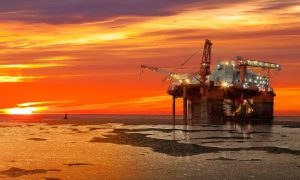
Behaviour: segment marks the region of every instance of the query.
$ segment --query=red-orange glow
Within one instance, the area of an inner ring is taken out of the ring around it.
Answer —
[[[156,4],[158,1],[148,2],[147,6],[152,7],[150,13],[146,6],[140,6],[138,11],[130,6],[120,8],[129,10],[125,12],[112,9],[108,14],[99,10],[90,12],[80,8],[72,9],[72,5],[68,6],[69,10],[53,13],[52,10],[59,1],[51,3],[51,11],[46,7],[37,3],[36,7],[24,6],[25,10],[18,11],[18,9],[0,10],[0,50],[0,85],[1,93],[0,110],[15,108],[12,113],[61,113],[67,111],[71,113],[166,114],[171,113],[171,97],[165,93],[169,83],[163,82],[164,76],[153,72],[146,72],[140,77],[140,64],[145,64],[173,69],[179,67],[178,72],[197,71],[200,65],[201,53],[197,54],[184,66],[179,65],[196,51],[202,48],[203,39],[210,38],[213,42],[213,64],[220,60],[232,60],[238,55],[250,58],[264,60],[282,64],[282,69],[279,73],[271,72],[271,83],[277,93],[275,100],[275,115],[300,115],[300,106],[296,99],[300,99],[299,91],[300,85],[297,74],[299,73],[300,65],[298,61],[300,57],[299,50],[300,35],[299,30],[300,19],[299,15],[300,11],[299,5],[288,1],[277,3],[257,1],[230,1],[214,3],[207,1],[181,2],[166,1]],[[49,102],[45,103],[30,104],[25,107],[20,104],[25,102]],[[181,113],[181,101],[177,101],[178,113]],[[88,0],[83,7],[90,6]],[[38,107],[46,107],[41,109],[31,109]],[[191,71],[188,67],[195,67]],[[6,114],[10,111],[1,111]]]
[[[299,115],[300,105],[300,100],[299,102],[300,96],[300,88],[278,88],[276,91],[277,96],[275,98],[275,109],[274,109],[277,115]]]

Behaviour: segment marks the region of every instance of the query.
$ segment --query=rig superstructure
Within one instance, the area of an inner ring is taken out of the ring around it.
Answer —
[[[206,38],[204,46],[200,70],[195,73],[185,73],[183,74],[167,71],[157,67],[141,65],[141,69],[148,69],[155,72],[166,74],[171,83],[167,91],[167,93],[173,97],[172,110],[172,116],[175,123],[175,106],[176,98],[183,98],[183,118],[184,122],[194,124],[210,121],[219,121],[225,119],[238,119],[265,120],[269,121],[273,119],[273,111],[275,92],[270,85],[270,70],[281,70],[281,65],[269,62],[268,62],[249,59],[238,56],[235,60],[218,62],[214,70],[210,71],[211,61],[211,56],[212,42]],[[266,69],[269,75],[262,75],[252,68]]]

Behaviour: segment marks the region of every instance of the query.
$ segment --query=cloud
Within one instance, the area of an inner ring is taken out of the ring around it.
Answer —
[[[261,6],[258,10],[266,11],[267,10],[278,10],[285,9],[291,7],[296,6],[300,4],[300,1],[298,0],[288,0],[284,1],[272,0],[268,0],[264,1],[260,2],[262,3],[257,3]]]
[[[164,111],[165,108],[169,106],[170,96],[164,95],[158,96],[145,97],[134,99],[116,102],[105,103],[93,104],[88,104],[74,105],[75,101],[70,100],[52,101],[42,101],[32,102],[18,103],[15,107],[11,107],[0,109],[0,112],[7,114],[22,114],[45,113],[50,113],[79,112],[91,112],[95,111],[102,112],[108,112],[112,111],[119,112],[137,111],[141,110],[141,107],[146,107],[150,109],[160,110]]]
[[[200,9],[221,7],[230,4],[245,1],[239,0],[214,0],[216,1],[204,0],[201,1],[197,0],[153,0],[155,1],[147,0],[109,0],[111,1],[103,0],[31,0],[12,0],[1,2],[0,11],[0,19],[5,21],[9,20],[18,21],[40,23],[60,24],[65,23],[76,23],[97,21],[101,21],[122,16],[140,16],[144,17],[151,16],[165,16],[178,13],[177,7],[184,6],[194,5]]]
[[[249,28],[244,30],[238,29],[202,29],[198,28],[190,29],[172,29],[164,30],[150,31],[140,34],[135,37],[140,38],[145,38],[158,37],[165,41],[184,42],[182,41],[189,42],[202,42],[206,38],[212,39],[214,41],[224,40],[231,41],[235,40],[252,39],[268,38],[277,37],[275,38],[284,37],[289,38],[295,36],[295,37],[300,35],[300,26],[295,26],[291,25],[283,28],[278,27],[277,29],[257,29]]]
[[[66,66],[63,64],[52,63],[48,64],[44,63],[45,64],[6,64],[0,65],[0,69],[27,69],[42,68],[55,67]]]
[[[66,100],[64,101],[48,101],[32,102],[20,103],[22,104],[17,104],[16,107],[0,109],[0,113],[1,112],[5,114],[27,114],[27,115],[35,113],[42,113],[54,107],[60,106],[60,105],[72,102],[73,101]]]
[[[56,105],[63,104],[73,102],[68,100],[64,101],[47,101],[33,102],[29,102],[23,103],[16,105],[19,107],[29,107],[36,106],[45,105],[43,106],[48,105],[46,106],[53,105],[51,106]]]
[[[95,104],[88,104],[77,106],[69,106],[64,108],[64,110],[71,111],[83,111],[96,110],[100,111],[115,110],[127,110],[125,111],[132,110],[130,111],[141,109],[139,108],[147,106],[149,107],[154,106],[151,108],[155,107],[159,108],[160,107],[165,106],[166,102],[167,102],[171,99],[170,96],[166,95],[161,95],[163,96],[156,96],[146,97],[129,100],[118,102],[105,103]],[[49,110],[56,111],[62,110],[60,109],[62,108],[57,109],[53,108]]]
[[[8,83],[21,82],[33,80],[38,79],[45,78],[45,76],[0,76],[0,82],[3,83]]]
[[[205,35],[211,38],[219,40],[221,39],[224,40],[245,39],[250,39],[265,38],[273,36],[279,37],[280,36],[299,36],[300,34],[300,28],[299,26],[293,27],[294,26],[286,28],[281,29],[263,30],[253,30],[251,29],[247,31],[247,30],[242,31],[238,30],[208,30],[210,29],[204,30],[197,29],[189,30],[173,30],[165,32],[156,32],[156,34],[164,34],[174,40],[184,40],[188,41],[193,40],[198,40]],[[155,34],[155,32],[152,33]]]

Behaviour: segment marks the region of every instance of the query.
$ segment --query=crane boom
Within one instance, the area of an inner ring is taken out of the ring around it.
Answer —
[[[239,69],[240,67],[240,81],[243,85],[244,84],[246,75],[247,73],[247,67],[259,67],[264,69],[268,69],[268,77],[270,77],[270,73],[269,71],[270,69],[281,70],[281,66],[278,64],[268,62],[260,61],[255,60],[245,59],[242,57],[238,56],[237,58]]]
[[[163,74],[168,75],[174,74],[174,72],[169,71],[161,69],[162,68],[152,66],[142,65],[141,64],[141,69],[147,69],[151,71],[156,72]]]
[[[172,81],[172,83],[176,83],[175,84],[179,82],[179,83],[185,81],[187,83],[197,83],[197,81],[199,82],[198,78],[194,76],[197,74],[195,73],[192,74],[188,73],[177,73],[161,69],[161,68],[153,66],[141,65],[141,69],[147,69],[154,72],[160,73],[166,75],[165,79],[168,79]],[[196,73],[199,74],[199,72]]]
[[[279,64],[273,63],[262,61],[247,59],[238,56],[237,59],[239,61],[238,64],[241,65],[255,67],[260,67],[264,69],[272,69],[281,70],[281,66]]]

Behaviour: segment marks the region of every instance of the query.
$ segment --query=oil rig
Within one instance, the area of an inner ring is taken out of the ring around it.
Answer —
[[[176,98],[183,98],[183,121],[187,124],[197,124],[213,122],[221,122],[225,120],[232,119],[246,121],[273,121],[273,111],[275,92],[270,85],[270,70],[282,70],[279,64],[268,62],[249,59],[239,56],[230,62],[221,61],[216,63],[215,69],[211,71],[211,55],[213,42],[206,38],[203,50],[202,59],[199,70],[195,73],[186,73],[182,74],[168,71],[158,67],[149,66],[145,65],[141,65],[142,70],[145,69],[156,72],[165,74],[171,83],[168,88],[167,93],[172,96],[172,119],[175,124]],[[267,70],[268,75],[262,75],[256,71],[258,69]]]

